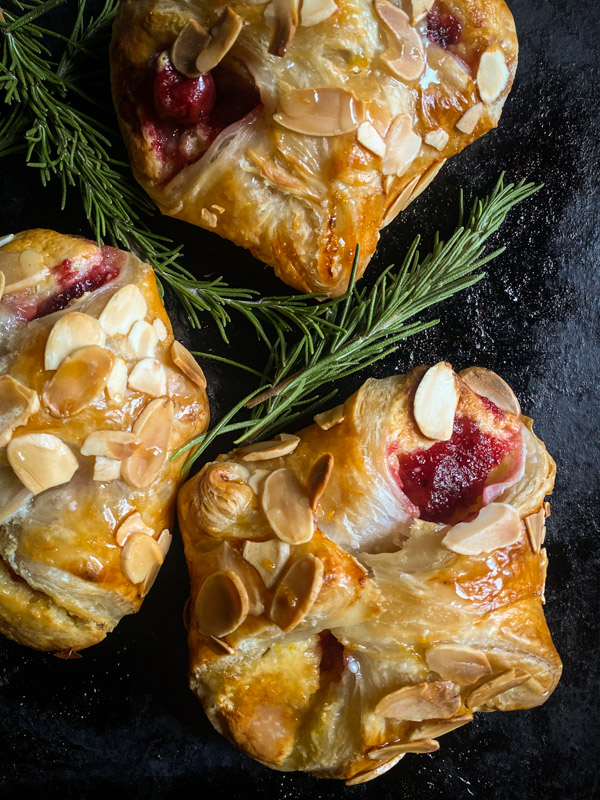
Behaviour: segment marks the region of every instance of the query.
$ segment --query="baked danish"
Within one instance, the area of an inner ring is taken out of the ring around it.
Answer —
[[[215,727],[250,755],[269,766],[362,783],[384,773],[407,753],[435,752],[439,736],[471,721],[474,712],[531,708],[544,702],[556,686],[562,669],[542,612],[547,556],[543,545],[549,505],[543,499],[553,488],[555,465],[509,387],[495,373],[474,367],[456,375],[447,363],[382,380],[369,380],[344,404],[315,418],[315,423],[298,434],[240,448],[206,466],[179,490],[178,512],[191,579],[189,623],[190,683]]]
[[[175,340],[150,267],[128,253],[50,231],[32,230],[4,239],[0,252],[0,633],[37,649],[69,652],[100,642],[124,615],[138,611],[167,553],[182,463],[169,461],[169,452],[208,425],[208,408],[203,373],[187,350]]]
[[[380,230],[426,188],[448,158],[496,126],[515,74],[518,48],[513,19],[503,0],[255,0],[240,0],[229,5],[199,0],[122,0],[114,28],[111,52],[113,97],[135,175],[163,213],[218,232],[271,266],[285,283],[304,291],[340,294],[347,288],[356,242],[361,242],[360,276],[375,249]]]

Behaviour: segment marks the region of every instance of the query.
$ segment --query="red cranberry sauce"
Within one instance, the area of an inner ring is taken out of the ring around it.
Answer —
[[[500,439],[483,432],[477,424],[467,417],[457,415],[454,422],[453,434],[450,440],[438,442],[428,449],[398,456],[398,476],[403,492],[419,508],[421,519],[449,524],[463,519],[480,505],[484,487],[491,473],[518,444],[518,435]]]
[[[207,117],[213,109],[216,103],[216,93],[214,81],[211,72],[195,78],[189,78],[178,72],[168,59],[158,59],[153,91],[155,109],[160,119],[169,119],[188,125],[195,124],[202,117]]]
[[[460,39],[462,31],[462,26],[459,20],[451,14],[442,12],[438,7],[434,7],[427,16],[427,25],[426,34],[428,39],[434,43],[445,49],[457,44]]]

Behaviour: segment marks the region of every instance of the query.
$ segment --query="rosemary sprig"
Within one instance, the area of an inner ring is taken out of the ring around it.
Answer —
[[[471,286],[485,275],[477,271],[505,251],[505,246],[486,253],[485,242],[500,227],[511,208],[541,188],[525,182],[505,185],[501,176],[493,192],[483,200],[475,199],[468,220],[463,224],[463,200],[461,192],[459,226],[446,243],[436,233],[432,251],[422,259],[419,252],[420,236],[414,240],[399,268],[388,267],[370,287],[356,288],[355,278],[359,252],[357,248],[350,287],[344,296],[321,305],[321,311],[330,328],[310,354],[306,353],[301,340],[289,345],[285,339],[278,340],[265,371],[273,379],[243,399],[206,434],[193,438],[174,454],[173,459],[193,448],[197,448],[183,466],[186,471],[218,436],[236,433],[235,444],[261,436],[268,437],[328,402],[336,391],[323,396],[323,389],[332,382],[361,370],[395,351],[401,341],[434,325],[439,321],[414,319],[424,310]]]

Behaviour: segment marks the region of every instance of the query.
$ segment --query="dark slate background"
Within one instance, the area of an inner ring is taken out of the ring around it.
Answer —
[[[598,742],[600,737],[599,669],[598,440],[598,306],[600,241],[597,226],[598,127],[599,123],[598,12],[594,0],[512,0],[522,48],[516,82],[498,129],[452,160],[424,195],[386,231],[365,279],[371,281],[381,268],[401,257],[415,234],[421,231],[426,246],[438,226],[447,236],[455,225],[459,186],[465,187],[467,198],[490,190],[502,169],[509,179],[543,181],[546,188],[513,212],[493,243],[508,247],[478,286],[434,310],[443,320],[437,328],[404,342],[397,355],[367,371],[378,378],[417,364],[449,359],[457,370],[474,363],[495,369],[511,383],[559,466],[548,531],[549,567],[546,614],[565,671],[555,694],[538,710],[479,716],[473,724],[443,737],[440,753],[408,757],[378,781],[353,789],[300,774],[280,774],[254,763],[213,731],[186,685],[186,636],[181,619],[189,585],[179,536],[152,592],[138,615],[124,619],[106,641],[85,652],[81,660],[65,661],[0,641],[0,797],[158,797],[296,800],[345,797],[391,799],[546,798],[560,800],[600,797]],[[1,164],[2,232],[41,226],[89,236],[89,230],[74,194],[61,214],[57,187],[41,190],[37,173],[16,156]],[[178,222],[156,219],[154,227],[186,243],[187,264],[199,274],[222,274],[231,283],[280,294],[284,287],[244,252],[213,235]],[[261,365],[264,355],[238,320],[231,327],[232,346],[225,348],[209,321],[201,332],[190,331],[173,303],[169,304],[179,337],[192,349],[214,351]],[[213,363],[206,365],[213,420],[250,387],[235,370],[223,370]],[[364,374],[345,381],[340,392],[347,395],[368,376]],[[75,7],[56,11],[65,21]]]

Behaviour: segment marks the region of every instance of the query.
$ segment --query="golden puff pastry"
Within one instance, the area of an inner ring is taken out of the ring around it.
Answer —
[[[507,384],[492,372],[474,367],[456,375],[447,362],[383,380],[369,380],[342,405],[315,418],[315,423],[295,436],[283,434],[270,442],[242,447],[206,466],[179,491],[178,512],[191,579],[189,622],[190,683],[215,727],[253,757],[278,770],[306,770],[320,777],[344,778],[350,784],[364,783],[388,770],[406,754],[437,751],[439,736],[471,721],[474,712],[531,708],[544,702],[556,686],[562,669],[542,612],[547,556],[543,545],[548,504],[543,499],[553,489],[555,466]]]
[[[113,96],[135,176],[164,213],[220,233],[271,266],[283,281],[300,290],[338,295],[347,289],[356,243],[362,244],[358,275],[363,272],[376,247],[380,230],[425,189],[448,158],[496,126],[516,71],[518,46],[513,19],[503,0],[244,0],[229,5],[201,0],[122,0],[114,28],[111,56]]]
[[[31,230],[0,240],[0,258],[0,632],[21,643],[39,649],[69,653],[101,641],[125,614],[137,612],[169,549],[176,493],[181,480],[181,461],[169,461],[171,451],[208,425],[208,407],[203,373],[187,350],[175,340],[150,267],[127,252],[45,230]]]

